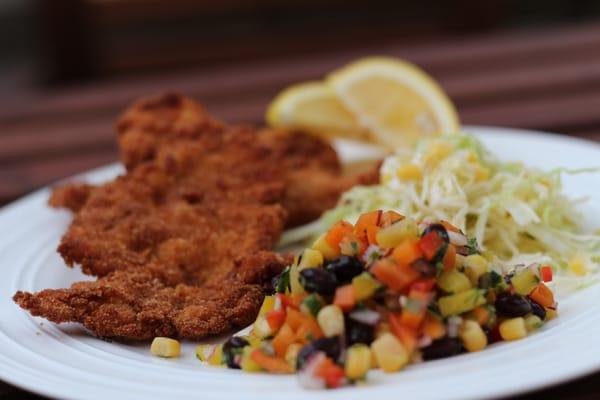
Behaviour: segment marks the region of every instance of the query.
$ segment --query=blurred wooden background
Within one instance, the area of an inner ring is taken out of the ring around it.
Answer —
[[[227,0],[215,1],[165,0],[6,0],[0,3],[0,206],[41,186],[82,171],[117,160],[112,124],[120,112],[134,99],[167,90],[177,90],[199,99],[213,114],[230,122],[262,123],[265,106],[279,90],[294,82],[320,78],[332,69],[363,55],[393,55],[420,64],[438,80],[457,104],[463,123],[508,126],[545,130],[600,141],[600,1],[531,0],[526,2],[502,0],[478,1],[471,0],[402,2],[342,0],[325,1]],[[596,399],[600,390],[600,374],[530,396],[525,398]],[[11,399],[37,398],[0,382],[0,397]]]
[[[600,3],[596,0],[489,0],[485,1],[467,0],[421,0],[417,2],[381,0],[362,1],[357,0],[53,0],[1,0],[0,5],[0,73],[0,91],[16,87],[53,87],[75,82],[85,82],[188,68],[257,60],[280,59],[287,56],[316,55],[326,52],[375,46],[385,43],[417,43],[452,36],[477,35],[488,32],[581,23],[600,18]]]

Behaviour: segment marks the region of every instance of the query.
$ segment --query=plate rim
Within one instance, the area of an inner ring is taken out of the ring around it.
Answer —
[[[498,133],[504,135],[525,135],[541,139],[549,139],[559,142],[588,146],[593,145],[595,150],[600,150],[600,143],[587,139],[549,132],[526,129],[478,125],[468,125],[463,127],[462,131],[479,136],[489,132]],[[65,178],[56,181],[32,192],[0,208],[0,220],[12,211],[27,206],[29,202],[45,193],[49,192],[50,188],[61,183],[78,180],[111,172],[114,169],[120,168],[120,163],[116,162],[102,166]],[[568,370],[557,379],[549,383],[540,382],[525,388],[516,387],[492,395],[487,398],[496,398],[531,392],[543,388],[550,388],[600,371],[600,359],[593,368],[581,366],[576,371]],[[30,392],[46,396],[53,396],[67,398],[77,398],[59,390],[48,390],[42,385],[37,385],[32,381],[13,379],[8,369],[0,364],[0,379],[9,384]],[[0,350],[0,357],[9,358],[3,354]],[[346,397],[350,392],[345,391]],[[362,391],[357,393],[363,394]]]

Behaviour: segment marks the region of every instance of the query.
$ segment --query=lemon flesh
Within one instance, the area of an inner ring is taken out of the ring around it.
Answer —
[[[364,59],[350,64],[330,74],[326,81],[342,104],[350,110],[360,125],[368,130],[375,138],[376,142],[393,148],[410,146],[417,140],[424,136],[434,136],[458,131],[460,126],[456,110],[449,98],[433,79],[420,69],[412,64],[391,58],[377,57]]]
[[[354,117],[338,99],[330,87],[323,82],[308,82],[289,87],[277,96],[268,108],[266,115],[267,123],[272,126],[301,129],[326,138],[341,137],[362,140],[370,140],[367,130],[359,125]]]

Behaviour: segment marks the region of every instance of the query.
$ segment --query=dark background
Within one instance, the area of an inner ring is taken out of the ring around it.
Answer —
[[[119,79],[180,69],[209,67],[255,60],[280,59],[287,56],[317,57],[323,53],[390,43],[430,43],[442,38],[479,35],[501,30],[520,30],[585,22],[600,19],[600,1],[532,0],[527,1],[493,0],[482,1],[462,0],[441,2],[428,0],[413,1],[297,0],[224,0],[216,1],[170,0],[1,0],[0,9],[0,95],[9,96],[15,92],[34,89],[49,90],[58,86],[83,84],[96,80]]]

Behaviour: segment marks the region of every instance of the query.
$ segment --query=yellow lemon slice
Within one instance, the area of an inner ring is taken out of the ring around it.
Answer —
[[[419,68],[409,63],[392,58],[374,57],[360,60],[350,64],[334,72],[327,78],[327,82],[343,105],[353,113],[359,124],[371,132],[377,143],[393,147],[410,146],[418,139],[424,136],[432,136],[459,131],[459,119],[455,108],[450,99],[432,78]]]
[[[308,82],[288,87],[275,98],[267,109],[266,118],[268,124],[275,127],[295,128],[304,130],[326,138],[339,137],[362,140],[368,139],[368,131],[359,125],[354,117],[338,99],[330,87],[323,82]]]

